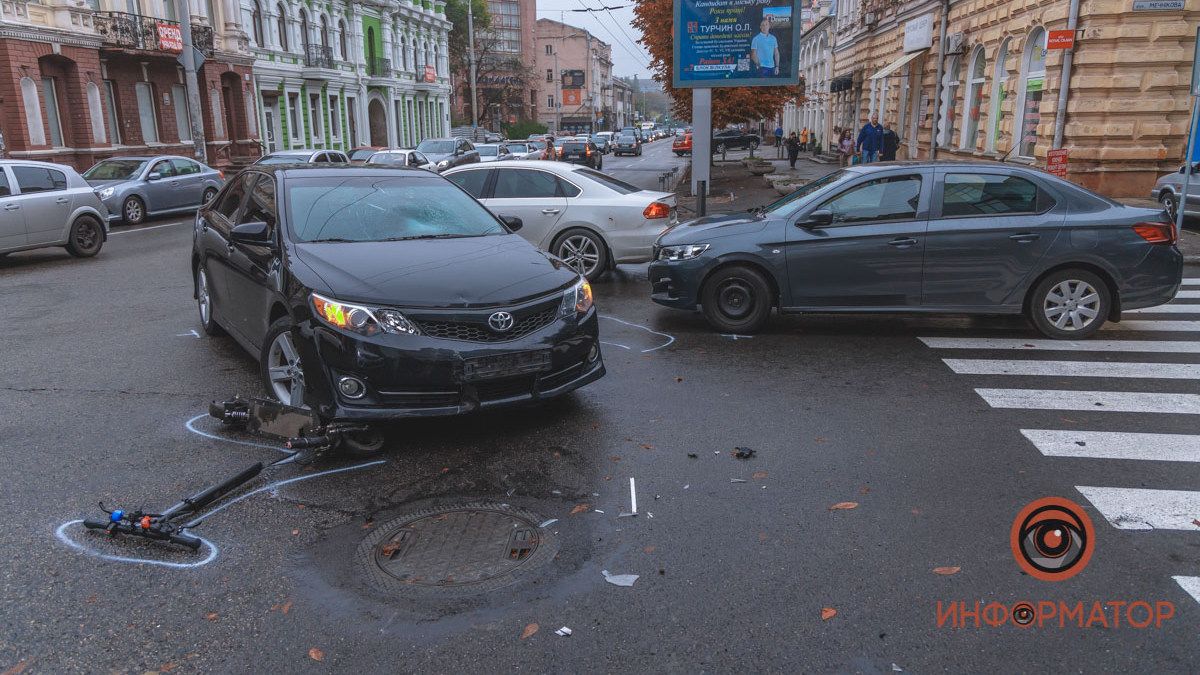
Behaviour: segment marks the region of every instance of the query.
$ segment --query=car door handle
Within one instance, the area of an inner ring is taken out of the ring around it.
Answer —
[[[897,238],[890,241],[888,245],[900,248],[906,248],[917,244],[917,240],[914,238]]]
[[[60,197],[55,200],[57,204],[67,204],[70,200],[64,197]]]
[[[560,213],[561,209],[542,209],[541,212],[547,215],[551,215]]]
[[[14,204],[10,203],[5,205],[4,209],[8,211],[14,211],[20,209],[20,204]]]
[[[1017,233],[1009,236],[1009,239],[1021,243],[1030,243],[1040,238],[1040,234],[1034,233]]]

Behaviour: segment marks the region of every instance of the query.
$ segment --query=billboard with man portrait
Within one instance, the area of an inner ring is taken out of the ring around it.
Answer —
[[[674,40],[673,87],[729,87],[798,85],[798,47],[802,28],[800,19],[802,0],[674,0]]]

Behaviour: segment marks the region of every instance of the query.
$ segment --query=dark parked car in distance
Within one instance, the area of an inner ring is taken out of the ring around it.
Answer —
[[[440,172],[452,167],[481,161],[479,153],[468,140],[456,138],[441,138],[437,139],[425,139],[415,148],[422,153],[435,165],[436,171]]]
[[[721,153],[731,149],[756,149],[761,143],[761,139],[757,134],[743,132],[735,129],[727,129],[719,132],[714,135],[712,141],[712,151],[715,153]]]
[[[565,263],[535,248],[513,231],[520,228],[520,219],[495,216],[455,184],[434,173],[416,169],[292,166],[247,167],[196,215],[190,264],[201,325],[208,336],[226,332],[259,361],[262,387],[284,404],[310,407],[327,419],[366,421],[466,413],[478,409],[535,401],[563,394],[602,377],[605,373],[590,285]]]
[[[628,135],[623,132],[621,135],[616,137],[614,142],[613,151],[613,156],[630,155],[640,156],[642,153],[642,147],[636,136]]]
[[[1041,334],[1061,340],[1091,336],[1107,320],[1120,321],[1121,312],[1170,302],[1180,287],[1183,263],[1174,228],[1163,211],[1122,205],[1043,172],[993,162],[892,162],[841,169],[816,180],[773,203],[749,213],[702,218],[676,226],[659,237],[649,274],[654,302],[681,309],[701,308],[710,325],[724,333],[748,333],[763,328],[775,306],[782,312],[848,313],[891,312],[978,314],[1025,314]]]
[[[558,159],[565,162],[584,165],[597,170],[601,170],[603,163],[603,155],[597,146],[589,140],[581,140],[573,139],[563,141],[558,149],[559,155]]]

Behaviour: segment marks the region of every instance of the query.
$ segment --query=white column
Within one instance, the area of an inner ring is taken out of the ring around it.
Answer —
[[[385,117],[387,130],[388,146],[393,148],[399,146],[395,115],[395,104],[392,97],[392,87],[387,87],[384,91],[384,99]]]

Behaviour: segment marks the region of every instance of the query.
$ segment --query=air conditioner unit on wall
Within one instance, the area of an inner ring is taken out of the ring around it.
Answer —
[[[947,36],[947,54],[961,54],[965,52],[967,44],[965,36],[963,32],[957,32]]]
[[[877,16],[875,12],[867,12],[864,16],[864,24],[869,27],[874,26],[877,22]]]

